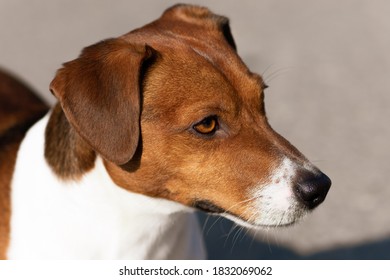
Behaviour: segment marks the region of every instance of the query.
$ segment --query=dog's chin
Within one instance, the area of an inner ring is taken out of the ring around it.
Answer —
[[[252,206],[251,204],[246,212],[250,213],[248,218],[217,206],[209,201],[205,200],[196,201],[193,206],[198,209],[213,215],[217,215],[226,218],[243,227],[253,229],[260,229],[278,227],[286,227],[295,224],[312,211],[300,203],[292,196],[288,195],[282,195],[282,193],[278,193],[278,195],[267,196],[264,191],[263,195],[254,200]]]
[[[298,207],[285,211],[279,211],[275,210],[268,213],[259,214],[257,218],[255,214],[252,218],[246,220],[236,216],[229,213],[223,213],[219,215],[228,219],[232,221],[238,225],[243,227],[255,230],[259,230],[267,228],[286,227],[293,225],[298,222],[302,220],[310,211],[304,207]]]

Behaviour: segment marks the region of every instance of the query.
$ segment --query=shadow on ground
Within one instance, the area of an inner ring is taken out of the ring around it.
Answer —
[[[208,253],[208,259],[256,259],[285,260],[290,259],[301,260],[341,260],[345,259],[358,260],[373,260],[390,259],[390,238],[369,243],[362,244],[351,247],[344,247],[336,249],[324,251],[310,255],[300,255],[289,249],[281,246],[255,240],[252,235],[246,234],[240,227],[235,227],[231,221],[218,217],[208,216],[200,212],[199,217],[201,225],[205,225],[203,231]]]

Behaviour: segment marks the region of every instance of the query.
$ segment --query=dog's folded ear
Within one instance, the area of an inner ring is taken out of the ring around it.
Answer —
[[[152,48],[146,45],[138,46],[121,39],[108,39],[84,49],[79,58],[64,64],[63,68],[59,70],[50,85],[50,90],[57,97],[68,120],[82,138],[106,159],[117,164],[124,164],[132,158],[137,148],[140,136],[140,95],[143,66],[146,61],[154,56],[155,52]]]
[[[217,15],[213,13],[208,9],[204,7],[192,5],[182,4],[178,4],[166,10],[162,16],[161,20],[176,21],[180,21],[187,24],[196,26],[197,30],[203,26],[205,28],[204,32],[208,32],[213,31],[219,35],[235,50],[237,50],[235,42],[233,37],[231,31],[228,18],[223,16]],[[181,27],[186,30],[187,33],[191,26],[184,26],[181,24],[177,24],[176,32]]]

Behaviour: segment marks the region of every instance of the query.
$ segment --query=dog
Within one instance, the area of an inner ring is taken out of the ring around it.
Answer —
[[[0,80],[0,258],[9,259],[201,259],[206,257],[201,233],[194,210],[198,209],[230,219],[242,226],[253,228],[285,226],[296,222],[324,201],[331,184],[330,179],[311,163],[292,145],[269,126],[264,107],[264,91],[267,87],[261,76],[251,72],[238,56],[227,18],[212,13],[207,8],[188,5],[176,5],[166,10],[158,20],[117,38],[108,39],[85,48],[78,58],[66,63],[59,69],[50,85],[50,90],[59,101],[51,110],[27,88],[2,72]]]

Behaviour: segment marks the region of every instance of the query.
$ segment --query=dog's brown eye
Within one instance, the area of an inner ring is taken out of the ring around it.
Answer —
[[[195,131],[201,134],[207,135],[214,134],[215,132],[218,128],[218,121],[216,116],[211,116],[204,119],[200,122],[194,125],[193,128]]]

